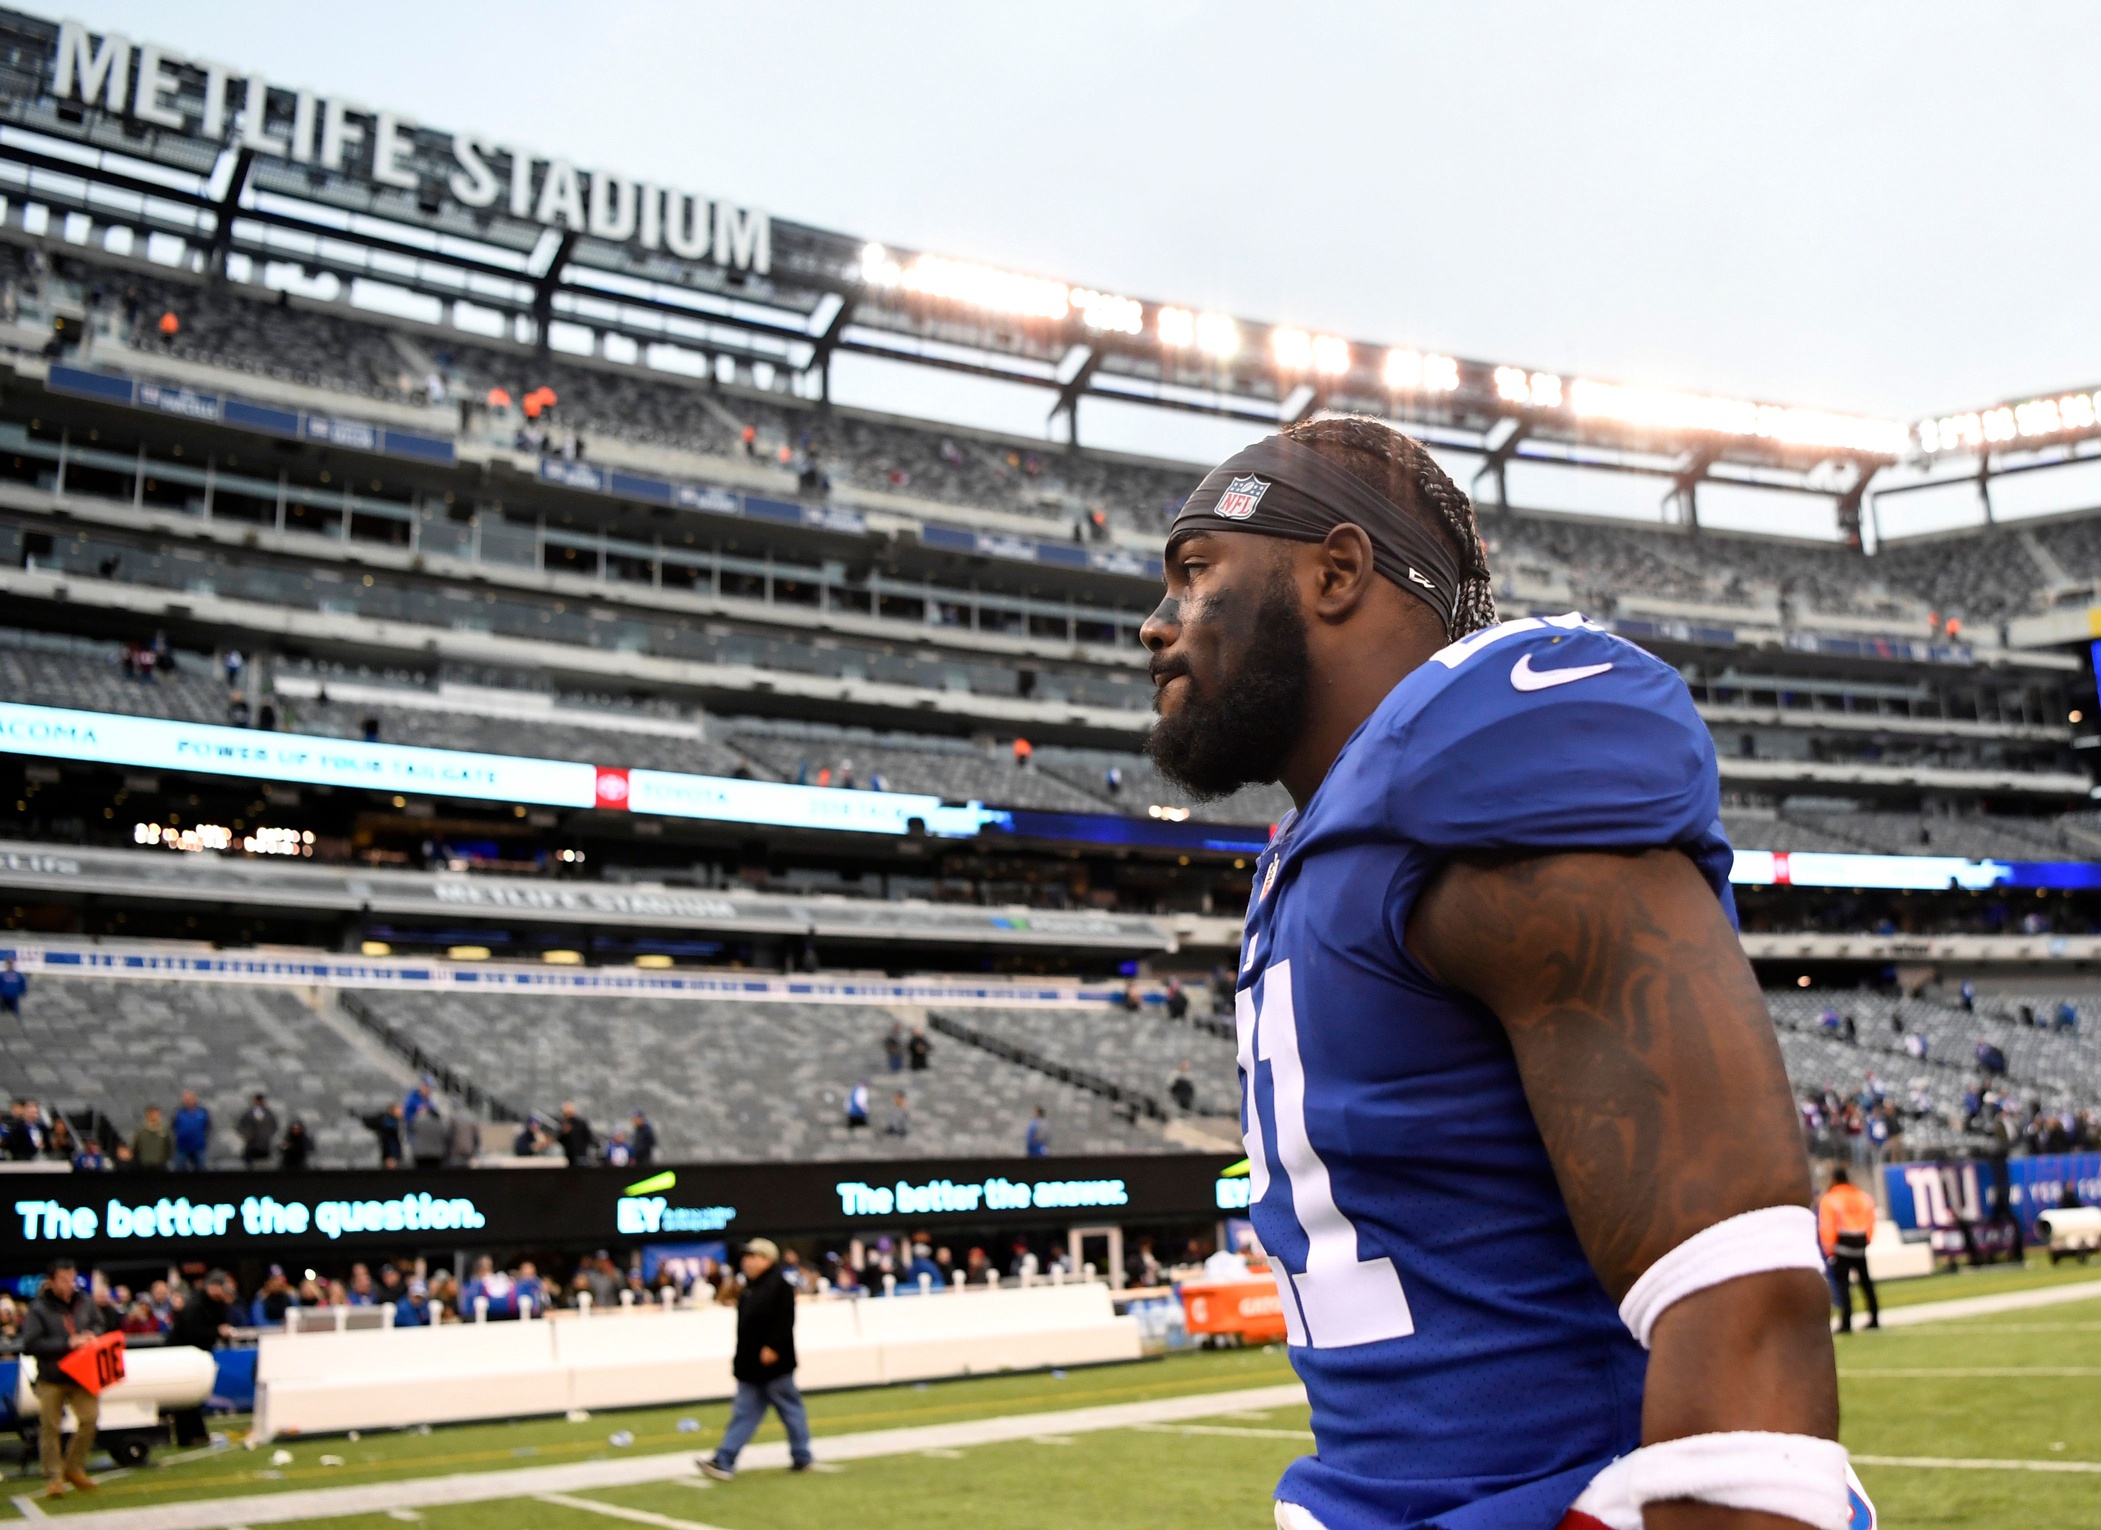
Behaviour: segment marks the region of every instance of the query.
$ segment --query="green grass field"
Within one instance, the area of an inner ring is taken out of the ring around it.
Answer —
[[[850,1522],[860,1530],[961,1530],[997,1515],[1049,1526],[1092,1526],[1128,1519],[1159,1527],[1262,1527],[1270,1524],[1269,1491],[1286,1464],[1312,1448],[1305,1407],[1301,1405],[1138,1429],[1059,1436],[1053,1418],[1033,1439],[851,1461],[818,1474],[748,1471],[728,1485],[693,1478],[577,1491],[568,1504],[528,1496],[329,1520],[359,1530],[396,1530],[404,1521],[442,1530],[604,1530],[618,1522],[749,1530],[818,1522]],[[1889,1527],[2101,1526],[2101,1298],[2065,1305],[1843,1336],[1838,1340],[1846,1442],[1856,1455],[1904,1462],[1858,1467]],[[713,1448],[728,1408],[711,1404],[554,1419],[284,1441],[252,1451],[235,1447],[108,1476],[100,1492],[49,1506],[55,1518],[84,1509],[120,1510],[184,1500],[249,1498],[263,1494]],[[825,1436],[1234,1391],[1292,1379],[1281,1350],[1189,1354],[1131,1365],[810,1396],[820,1460]],[[2101,1277],[2101,1270],[2033,1266],[1912,1281],[1887,1292],[1889,1307]],[[1938,1458],[2039,1463],[2050,1469],[1958,1469],[1920,1464]],[[35,1476],[10,1480],[11,1492],[34,1490]],[[231,1503],[223,1523],[242,1524],[239,1503]],[[634,1443],[616,1448],[608,1437],[625,1430]],[[770,1420],[759,1441],[782,1438]]]

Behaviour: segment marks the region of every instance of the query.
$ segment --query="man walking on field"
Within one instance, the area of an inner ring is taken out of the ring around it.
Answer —
[[[797,1362],[794,1344],[795,1292],[780,1269],[778,1245],[763,1237],[748,1241],[740,1261],[747,1285],[738,1300],[737,1343],[732,1370],[738,1386],[731,1417],[716,1453],[697,1462],[703,1473],[721,1482],[734,1479],[737,1457],[756,1431],[770,1405],[778,1414],[789,1438],[792,1471],[807,1471],[812,1459],[806,1411],[793,1377]]]

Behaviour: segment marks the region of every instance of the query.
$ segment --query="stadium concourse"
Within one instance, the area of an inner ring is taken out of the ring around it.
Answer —
[[[1040,1500],[1057,1450],[1089,1438],[1090,1482],[1055,1479],[1073,1523],[1129,1513],[1136,1481],[1199,1506],[1257,1500],[1311,1437],[1251,1228],[1232,984],[1255,862],[1291,801],[1273,784],[1197,801],[1148,762],[1152,691],[1138,629],[1160,599],[1164,532],[1210,464],[1085,445],[1083,408],[1200,410],[1262,432],[1321,414],[1376,413],[1425,440],[1473,494],[1504,618],[1595,622],[1676,667],[1714,739],[1740,919],[1815,1159],[1872,1185],[1886,1222],[1895,1354],[1841,1350],[1851,1444],[1886,1505],[1926,1501],[1917,1472],[1982,1470],[1956,1412],[1990,1412],[2009,1471],[2088,1472],[2101,1449],[1997,1368],[2047,1359],[2086,1379],[2091,1313],[2095,1294],[2032,1247],[2043,1205],[2100,1196],[2101,1072],[2101,711],[2090,644],[2101,629],[2101,514],[2074,503],[1997,521],[1993,483],[2081,461],[2101,394],[2033,399],[1911,424],[1632,386],[1326,335],[1004,273],[630,182],[145,50],[26,14],[1,10],[0,364],[0,1001],[1,1168],[18,1177],[0,1226],[0,1278],[73,1254],[139,1353],[215,1347],[208,1392],[237,1437],[203,1431],[161,1472],[106,1477],[93,1530],[158,1530],[371,1514],[489,1527],[621,1519],[676,1530],[791,1522],[776,1474],[716,1487],[681,1464],[722,1422],[737,1244],[775,1237],[804,1292],[803,1373],[826,1450],[804,1501],[872,1525],[962,1461]],[[845,355],[1040,388],[1059,429],[1027,437],[833,401],[832,363]],[[1983,500],[1982,525],[1885,537],[1879,507],[1925,492]],[[1702,494],[1792,495],[1798,537],[1703,524]],[[198,1425],[173,1406],[105,1429],[116,1461]],[[1611,476],[1660,516],[1594,514],[1576,476]],[[20,1306],[0,1293],[0,1407],[16,1396]],[[1904,1377],[1913,1411],[1852,1405]]]

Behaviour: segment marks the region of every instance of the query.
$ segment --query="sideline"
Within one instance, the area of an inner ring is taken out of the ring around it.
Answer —
[[[694,1452],[679,1450],[628,1458],[401,1480],[337,1488],[310,1489],[51,1515],[46,1524],[62,1523],[71,1530],[220,1530],[438,1506],[550,1495],[692,1477]],[[819,1437],[816,1444],[820,1459],[829,1463],[1013,1441],[1201,1419],[1240,1410],[1265,1410],[1304,1404],[1304,1387],[1293,1382],[1201,1395]],[[749,1447],[740,1460],[740,1470],[786,1468],[789,1459],[785,1440]]]
[[[2064,1461],[1982,1458],[1908,1457],[1873,1455],[1851,1455],[1853,1464],[1875,1467],[1971,1470],[1996,1470],[2075,1473],[2101,1473],[2101,1462],[2073,1460]]]
[[[2101,1278],[2058,1286],[1886,1308],[1881,1312],[1881,1326],[1885,1328],[1906,1327],[1971,1316],[1983,1316],[2101,1298]],[[1837,1319],[1834,1314],[1833,1325],[1836,1329]]]

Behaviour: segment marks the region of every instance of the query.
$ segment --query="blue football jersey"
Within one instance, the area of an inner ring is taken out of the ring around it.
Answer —
[[[1575,616],[1509,621],[1452,644],[1401,682],[1351,738],[1304,812],[1288,817],[1257,864],[1235,1000],[1253,1222],[1278,1274],[1293,1362],[1310,1397],[1318,1453],[1289,1467],[1276,1492],[1332,1530],[1440,1525],[1455,1530],[1550,1530],[1599,1468],[1638,1445],[1646,1356],[1627,1330],[1580,1248],[1501,1025],[1485,1007],[1432,979],[1403,948],[1409,914],[1426,882],[1456,851],[1497,849],[1574,850],[1676,846],[1693,858],[1734,922],[1713,744],[1679,675],[1655,657]]]

